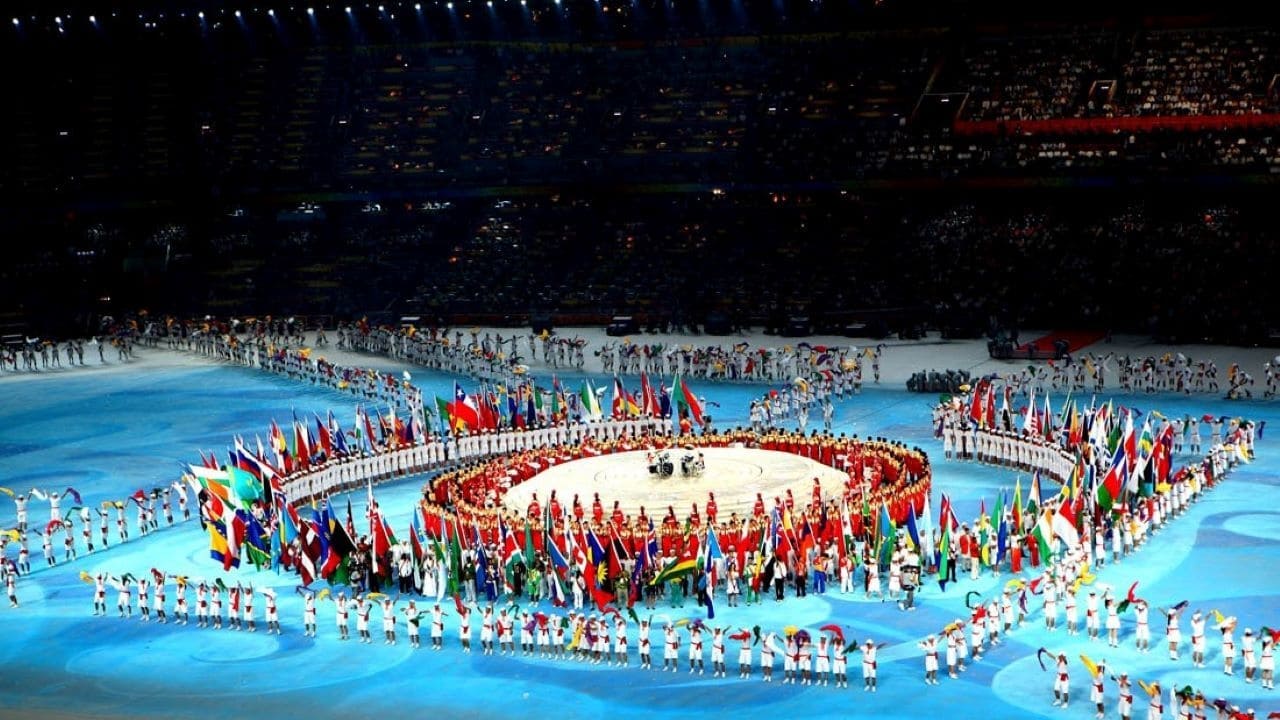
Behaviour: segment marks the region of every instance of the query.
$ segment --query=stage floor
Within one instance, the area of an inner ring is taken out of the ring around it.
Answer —
[[[862,693],[854,661],[850,690],[737,681],[733,662],[727,679],[637,670],[594,665],[459,653],[453,617],[446,617],[445,651],[410,650],[404,639],[395,647],[338,642],[332,604],[319,605],[319,638],[301,636],[302,603],[291,575],[249,569],[225,574],[208,557],[208,539],[193,522],[138,539],[130,512],[131,542],[96,553],[43,569],[38,537],[32,545],[34,574],[19,581],[20,608],[0,607],[0,716],[7,718],[205,718],[246,708],[265,717],[395,717],[512,718],[548,713],[560,718],[734,717],[873,718],[1093,718],[1080,653],[1166,687],[1190,685],[1260,712],[1280,710],[1280,696],[1221,672],[1219,642],[1211,636],[1207,668],[1193,669],[1187,649],[1176,663],[1160,650],[1140,655],[1133,647],[1132,613],[1124,616],[1119,649],[1043,629],[1037,607],[1032,620],[960,677],[924,686],[919,640],[966,613],[966,592],[994,593],[1010,576],[962,579],[943,592],[927,581],[914,612],[900,612],[893,603],[836,592],[731,609],[718,597],[715,626],[773,628],[840,624],[848,637],[889,642],[880,654],[879,693]],[[87,371],[37,377],[0,377],[0,485],[16,489],[77,487],[89,507],[176,479],[180,462],[196,460],[198,450],[222,455],[235,434],[263,433],[272,418],[282,422],[332,408],[349,428],[356,399],[239,369],[212,366],[153,351],[125,371]],[[1098,572],[1098,580],[1121,590],[1138,580],[1140,593],[1160,606],[1188,599],[1193,607],[1240,617],[1242,628],[1280,625],[1280,591],[1268,569],[1280,561],[1280,512],[1276,508],[1280,454],[1269,433],[1258,445],[1259,460],[1241,469],[1132,557]],[[275,587],[285,632],[281,637],[116,619],[112,594],[106,619],[91,616],[92,587],[78,580],[80,571],[144,574],[154,567],[171,573]],[[961,518],[972,519],[983,499],[990,510],[998,489],[1012,490],[1015,473],[945,460],[929,426],[930,396],[872,387],[837,406],[834,431],[896,438],[931,453],[936,490],[949,493]],[[1233,403],[1212,397],[1114,395],[1116,402],[1166,413],[1245,415],[1278,426],[1280,402]],[[717,423],[746,425],[746,404],[762,388],[692,383],[696,392],[719,405]],[[1039,647],[1065,652],[1072,661],[1072,702],[1066,711],[1051,706],[1051,678],[1034,660]],[[397,534],[407,531],[423,478],[413,478],[375,490]],[[408,367],[428,395],[451,395],[454,377]],[[683,608],[659,608],[672,619],[704,617],[702,609],[688,602]],[[13,527],[14,503],[0,496],[0,527]],[[364,490],[350,494],[358,524],[363,523]],[[47,505],[31,503],[32,522],[47,516]],[[1107,685],[1107,714],[1115,717],[1114,685]],[[938,367],[953,365],[940,354]]]
[[[670,504],[675,507],[677,516],[683,518],[693,503],[703,512],[710,493],[714,492],[719,515],[723,518],[735,512],[749,517],[759,492],[769,508],[790,489],[798,505],[809,501],[815,478],[819,481],[825,495],[841,493],[847,474],[809,459],[783,452],[739,447],[704,448],[705,470],[701,476],[681,476],[680,461],[686,450],[670,451],[676,473],[664,478],[649,473],[647,451],[636,451],[590,457],[555,466],[512,488],[506,495],[505,504],[520,511],[527,509],[534,493],[545,503],[553,488],[562,502],[568,504],[576,493],[585,507],[590,506],[594,493],[598,493],[607,513],[615,500],[626,514],[633,515],[643,506],[647,514],[658,518]]]

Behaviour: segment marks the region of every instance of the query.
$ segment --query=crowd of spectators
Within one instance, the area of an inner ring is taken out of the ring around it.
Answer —
[[[793,195],[745,193],[624,196],[560,195],[458,201],[446,210],[397,212],[379,216],[353,211],[302,230],[288,223],[261,221],[242,229],[168,228],[187,250],[155,286],[165,288],[165,302],[185,312],[251,315],[267,312],[356,318],[378,311],[448,323],[527,325],[531,314],[554,314],[559,325],[605,322],[614,314],[638,314],[641,325],[699,325],[718,312],[733,326],[783,327],[778,316],[807,315],[814,330],[840,331],[835,322],[862,312],[898,311],[912,324],[976,337],[1001,326],[1072,326],[1190,338],[1244,339],[1268,330],[1265,313],[1279,299],[1264,273],[1278,261],[1279,244],[1269,207],[1183,196],[1157,202],[1129,198],[1101,202],[1093,195],[1026,194],[1015,203],[1005,198],[921,201],[912,195],[900,200],[836,192]],[[84,279],[47,259],[58,251],[19,254],[7,275],[49,279],[49,302],[56,303],[60,288],[108,282],[125,294],[140,276],[118,274],[120,265],[153,266],[164,248],[135,248],[129,237],[154,237],[150,227],[115,228],[94,222],[92,235],[122,237],[97,252]],[[145,306],[145,296],[124,294],[116,302]],[[230,250],[226,238],[249,238]]]
[[[345,318],[375,312],[523,323],[532,312],[593,321],[614,314],[637,314],[685,327],[719,313],[733,326],[780,327],[790,315],[820,319],[892,310],[916,324],[977,334],[997,324],[1077,325],[1239,339],[1267,329],[1260,314],[1276,300],[1260,269],[1275,260],[1275,232],[1265,210],[1188,191],[1155,208],[1133,192],[1105,207],[1079,192],[1014,204],[982,196],[983,183],[1052,187],[1063,177],[1087,175],[1195,182],[1202,175],[1278,173],[1276,32],[1269,28],[1174,28],[1106,25],[1011,31],[940,29],[614,41],[245,46],[212,61],[203,49],[162,47],[165,63],[109,55],[92,64],[73,56],[51,58],[15,80],[0,185],[7,198],[62,197],[123,211],[6,215],[5,233],[17,239],[0,268],[0,308],[21,307],[27,320],[164,301],[175,312],[326,314]],[[967,181],[968,194],[935,193],[939,179]],[[152,204],[151,191],[180,200]]]

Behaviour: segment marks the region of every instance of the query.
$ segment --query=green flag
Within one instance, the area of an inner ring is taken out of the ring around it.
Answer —
[[[950,560],[949,556],[950,550],[950,522],[942,521],[942,530],[938,550],[939,554],[938,569],[938,579],[941,590],[945,591],[945,587],[950,571]]]
[[[878,544],[880,561],[884,564],[888,563],[896,545],[896,530],[887,509],[886,505],[882,503],[877,529],[879,540]]]

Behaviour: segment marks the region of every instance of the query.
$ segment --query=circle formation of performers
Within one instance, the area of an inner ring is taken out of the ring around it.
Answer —
[[[824,546],[841,540],[841,517],[848,517],[852,535],[862,535],[864,520],[860,507],[884,508],[895,523],[903,523],[911,512],[922,513],[932,481],[928,458],[922,451],[889,441],[778,431],[760,434],[742,429],[698,436],[651,435],[585,442],[579,445],[549,445],[470,464],[438,475],[424,489],[423,513],[428,534],[439,538],[442,528],[458,528],[463,539],[497,547],[505,532],[524,539],[526,526],[539,553],[544,552],[547,536],[564,551],[566,537],[588,531],[615,538],[631,557],[644,550],[645,538],[653,531],[663,556],[670,558],[687,534],[705,539],[709,523],[720,541],[733,549],[758,550],[774,516],[786,512],[796,526],[806,526]],[[609,512],[598,494],[590,501],[590,510],[577,495],[566,505],[553,490],[545,508],[534,498],[523,515],[503,508],[503,496],[511,487],[527,481],[554,465],[604,454],[646,450],[656,455],[683,447],[696,457],[701,448],[722,448],[734,445],[790,453],[840,470],[848,476],[841,493],[824,496],[817,482],[809,502],[796,499],[791,492],[774,498],[771,506],[758,493],[749,516],[720,516],[713,492],[700,510],[696,502],[682,518],[671,506],[655,526],[643,505],[635,516],[625,513],[617,501]]]

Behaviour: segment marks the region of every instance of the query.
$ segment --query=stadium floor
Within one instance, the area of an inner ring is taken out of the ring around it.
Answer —
[[[38,537],[31,547],[34,572],[17,585],[22,607],[0,609],[0,715],[7,717],[204,717],[243,712],[269,717],[422,717],[432,713],[465,718],[698,716],[1084,718],[1095,715],[1079,653],[1164,687],[1189,685],[1265,715],[1280,708],[1275,692],[1221,672],[1219,645],[1210,633],[1208,667],[1195,670],[1185,649],[1179,662],[1169,661],[1158,636],[1150,655],[1133,650],[1131,613],[1124,619],[1119,650],[1042,629],[1040,614],[956,680],[925,686],[918,640],[966,613],[964,599],[970,589],[988,595],[1010,577],[963,578],[944,593],[931,581],[917,597],[917,611],[901,612],[894,603],[832,593],[752,607],[717,607],[716,625],[773,629],[840,624],[850,640],[870,637],[882,642],[879,693],[863,693],[855,657],[850,658],[850,689],[788,686],[736,679],[736,653],[729,652],[730,679],[646,671],[627,669],[533,658],[462,655],[448,617],[444,651],[411,650],[403,637],[396,647],[338,642],[330,606],[320,605],[319,638],[302,637],[300,600],[292,576],[250,570],[225,574],[208,558],[207,538],[193,521],[117,546],[96,553],[43,569]],[[233,434],[263,434],[270,420],[333,409],[348,426],[355,402],[348,396],[164,351],[149,351],[131,367],[0,378],[0,484],[17,490],[78,488],[88,506],[170,482],[198,450],[222,452]],[[1276,507],[1280,454],[1266,436],[1257,445],[1257,458],[1160,532],[1137,555],[1098,571],[1098,580],[1122,591],[1132,582],[1157,606],[1190,600],[1192,607],[1238,616],[1243,627],[1280,626],[1280,592],[1270,569],[1280,556],[1280,511]],[[91,616],[92,588],[78,578],[80,571],[142,574],[154,567],[173,574],[246,581],[278,590],[283,636],[117,620],[110,591],[107,618]],[[895,381],[837,405],[835,431],[892,437],[926,449],[933,459],[936,490],[950,493],[963,520],[1014,483],[1015,473],[943,460],[928,419],[933,395],[909,394]],[[1118,402],[1173,415],[1241,414],[1276,428],[1280,403],[1165,395],[1116,397]],[[762,388],[694,383],[695,391],[717,404],[717,426],[746,424],[746,402]],[[1052,675],[1041,671],[1034,654],[1042,646],[1072,657],[1072,702],[1067,710],[1051,707]],[[376,495],[397,529],[405,527],[421,478],[380,487]],[[413,368],[414,381],[431,393],[450,394],[454,377]],[[926,350],[929,366],[977,367],[970,353],[950,359],[945,348]],[[0,527],[13,527],[14,505],[0,497]],[[673,619],[702,616],[690,602],[682,609],[659,608]],[[42,525],[47,508],[32,501],[31,525]],[[1108,684],[1108,717],[1115,717],[1114,685]],[[363,492],[352,496],[357,518],[363,511]],[[375,358],[374,367],[400,367]]]

